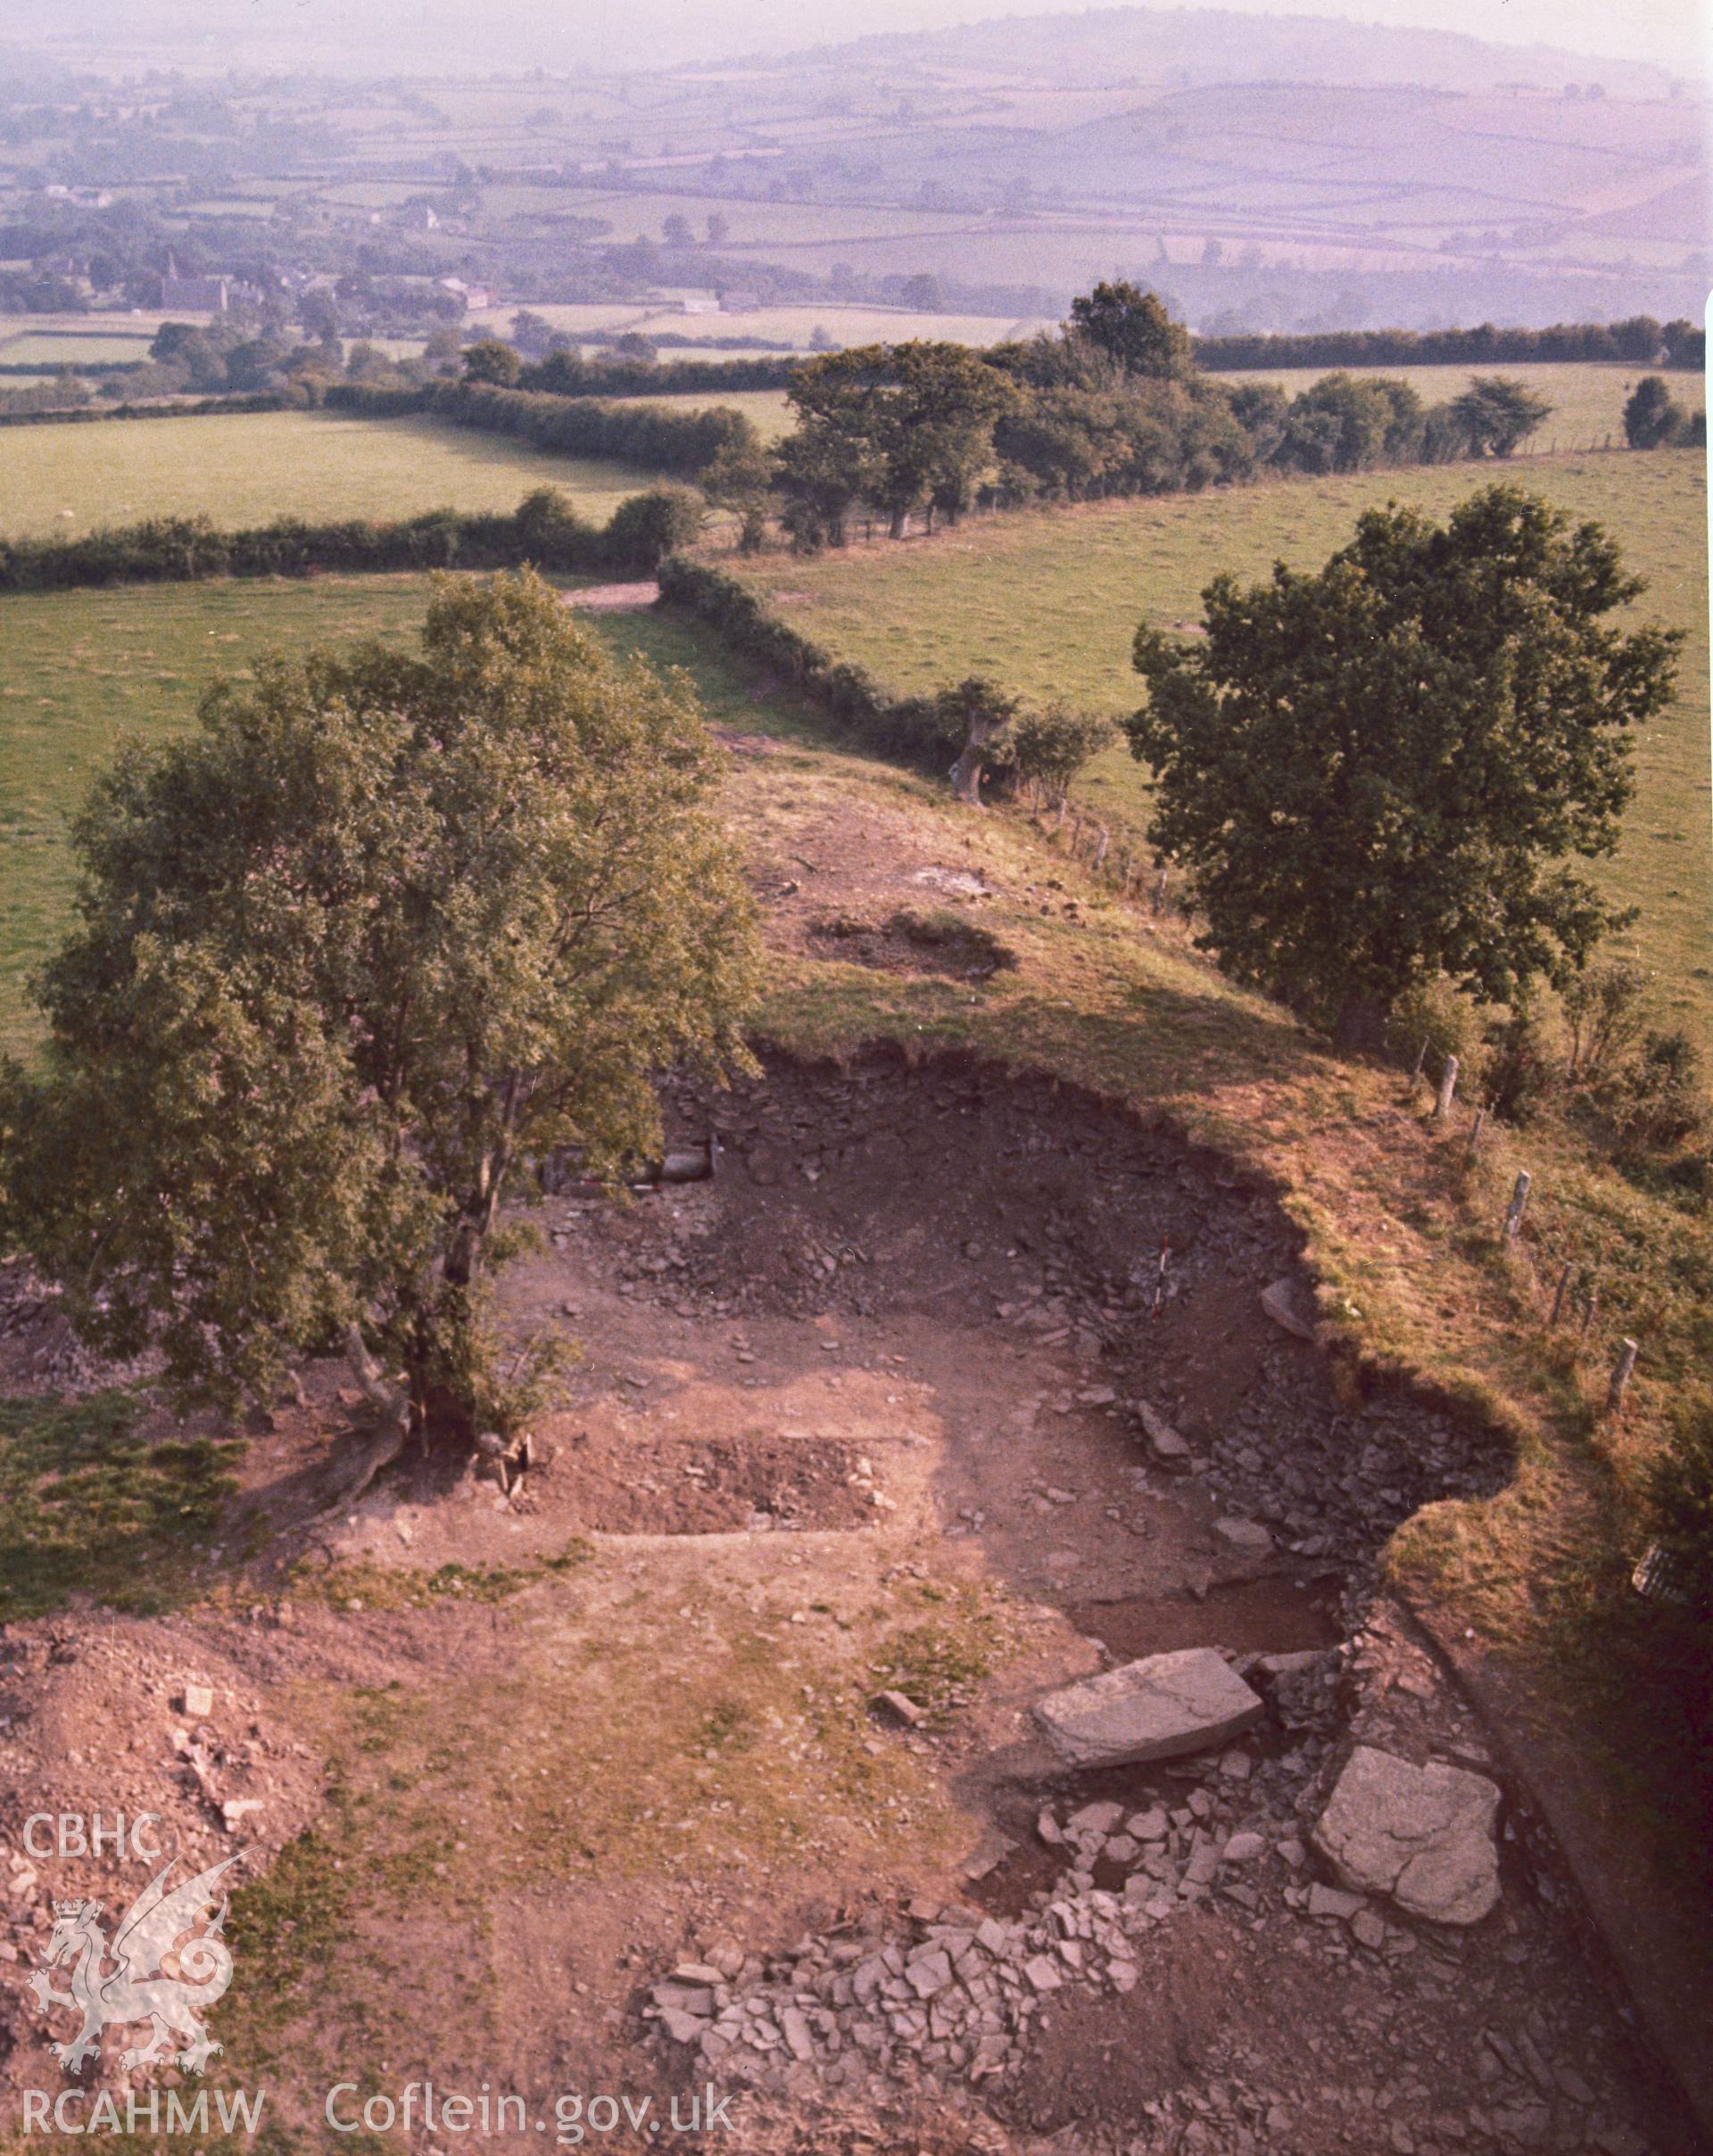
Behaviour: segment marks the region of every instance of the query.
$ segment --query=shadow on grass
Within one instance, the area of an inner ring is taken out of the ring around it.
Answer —
[[[143,1407],[130,1392],[113,1388],[79,1400],[20,1398],[0,1400],[0,1623],[43,1615],[78,1594],[132,1615],[156,1615],[185,1598],[198,1556],[216,1532],[222,1508],[237,1486],[229,1470],[244,1446],[242,1439],[177,1438],[152,1441],[137,1432]]]

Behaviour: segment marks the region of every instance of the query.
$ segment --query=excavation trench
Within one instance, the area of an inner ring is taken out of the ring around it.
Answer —
[[[1358,1581],[1396,1525],[1426,1501],[1497,1489],[1510,1462],[1490,1434],[1392,1386],[1362,1387],[1263,1310],[1261,1292],[1284,1278],[1310,1309],[1300,1237],[1270,1193],[1167,1127],[1056,1080],[957,1055],[917,1061],[879,1049],[833,1067],[768,1054],[760,1075],[723,1095],[677,1083],[667,1089],[667,1145],[688,1152],[718,1132],[718,1175],[622,1206],[587,1198],[553,1202],[554,1258],[533,1285],[550,1308],[568,1260],[584,1285],[558,1307],[591,1330],[592,1361],[559,1428],[587,1529],[634,1532],[848,1526],[916,1496],[925,1532],[973,1544],[1008,1584],[1059,1607],[1119,1659],[1192,1644],[1271,1652],[1328,1644],[1338,1635],[1338,1583]],[[1171,1458],[1147,1434],[1163,1421],[1183,1442]],[[698,1390],[699,1365],[719,1376],[720,1398]]]
[[[1502,1904],[1467,1933],[1418,1922],[1377,1898],[1334,1896],[1305,1841],[1353,1741],[1494,1771],[1474,1715],[1370,1582],[1385,1540],[1421,1503],[1500,1487],[1510,1468],[1502,1447],[1442,1407],[1339,1367],[1265,1312],[1261,1292],[1282,1281],[1310,1308],[1300,1238],[1270,1191],[1171,1128],[1076,1088],[977,1060],[873,1051],[835,1067],[774,1055],[731,1094],[666,1088],[668,1152],[716,1172],[623,1197],[561,1187],[542,1202],[546,1244],[505,1276],[507,1322],[563,1325],[583,1346],[562,1408],[532,1432],[532,1466],[507,1490],[443,1463],[407,1463],[379,1482],[328,1545],[323,1586],[204,1635],[159,1623],[20,1637],[7,1701],[14,1786],[26,1810],[153,1807],[209,1862],[231,1838],[203,1791],[174,1784],[161,1722],[190,1669],[217,1691],[218,1797],[254,1791],[269,1853],[314,1812],[313,1750],[277,1718],[307,1674],[390,1703],[401,1755],[350,1755],[384,1814],[398,1793],[458,1826],[431,1846],[484,1912],[528,1876],[545,2014],[519,2036],[519,2083],[590,2086],[714,2086],[795,2110],[819,2093],[888,2117],[938,2089],[1031,2136],[1074,2127],[1089,2147],[1303,2150],[1646,2149],[1658,2094],[1508,1814]],[[1268,1712],[1238,1742],[1184,1759],[1073,1774],[1056,1766],[1027,1711],[1046,1689],[1113,1662],[1196,1645],[1223,1648],[1250,1675]],[[996,1648],[921,1725],[875,1702],[901,1641],[966,1607],[994,1616]],[[252,1501],[289,1523],[319,1487],[343,1372],[327,1369],[254,1449]],[[489,2069],[491,2035],[449,1994],[393,2052],[450,2086]],[[78,1756],[101,1714],[136,1732],[95,1785]],[[484,1966],[476,1933],[423,1968]]]
[[[1333,1361],[1262,1306],[1281,1281],[1299,1314],[1313,1308],[1301,1240],[1272,1191],[1170,1127],[1066,1084],[963,1055],[913,1059],[880,1048],[835,1066],[766,1054],[761,1074],[726,1095],[669,1086],[667,1143],[686,1151],[718,1131],[718,1173],[628,1202],[567,1202],[529,1286],[538,1309],[570,1314],[588,1347],[542,1500],[583,1528],[657,1535],[694,1530],[807,1539],[767,1575],[802,1582],[792,1673],[820,1674],[815,1622],[839,1614],[807,1591],[871,1521],[883,1529],[882,1588],[903,1613],[998,1583],[1029,1646],[955,1694],[924,1727],[876,1701],[866,1752],[906,1748],[935,1773],[979,1840],[935,1863],[931,1897],[880,1874],[788,1949],[711,1921],[685,1934],[685,1961],[730,1979],[684,2000],[669,1982],[640,1990],[635,2005],[672,2071],[730,2077],[784,2095],[960,2083],[1010,2123],[1037,2134],[1111,2126],[1116,2146],[1448,2149],[1471,2128],[1477,2147],[1565,2146],[1640,2108],[1620,2035],[1545,1886],[1506,1840],[1502,1906],[1467,1936],[1328,1888],[1308,1838],[1355,1738],[1406,1756],[1494,1766],[1469,1708],[1375,1584],[1375,1558],[1398,1525],[1428,1501],[1496,1491],[1511,1472],[1506,1447],[1448,1408]],[[1027,1710],[1047,1688],[1113,1663],[1193,1646],[1224,1649],[1266,1699],[1266,1717],[1237,1743],[1173,1761],[1073,1773],[1057,1764]],[[1524,2019],[1570,2078],[1493,2088],[1482,2035]]]

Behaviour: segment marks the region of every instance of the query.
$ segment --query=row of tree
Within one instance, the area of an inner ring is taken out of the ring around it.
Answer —
[[[795,353],[764,353],[713,360],[658,358],[653,342],[641,335],[619,339],[612,347],[586,355],[569,344],[546,352],[535,364],[525,361],[513,345],[497,339],[484,339],[468,349],[463,359],[467,377],[563,396],[658,396],[786,389],[799,361]]]
[[[838,729],[875,754],[946,772],[969,753],[965,791],[976,798],[984,772],[1007,791],[1032,784],[1061,796],[1084,764],[1118,737],[1113,721],[1061,701],[1039,706],[976,676],[927,696],[896,698],[864,668],[834,657],[771,610],[749,584],[709,565],[678,555],[663,560],[659,567],[660,598],[712,626],[726,646],[790,683],[819,707]]]
[[[960,345],[921,343],[850,349],[799,365],[787,392],[799,424],[769,460],[733,446],[704,477],[712,498],[739,513],[748,543],[757,543],[772,500],[795,546],[806,549],[846,543],[853,521],[880,522],[896,538],[913,516],[955,519],[972,505],[1171,492],[1245,480],[1268,470],[1323,473],[1513,453],[1552,409],[1526,384],[1502,377],[1478,378],[1458,397],[1429,408],[1407,383],[1333,373],[1292,398],[1273,384],[1223,384],[1197,368],[1188,335],[1154,295],[1115,283],[1076,300],[1063,333],[977,351]]]
[[[45,387],[38,395],[27,391],[0,392],[0,427],[22,425],[87,424],[122,420],[194,417],[234,416],[306,407],[309,401],[287,392],[273,391],[241,396],[226,396],[181,402],[95,403],[79,384],[80,400],[69,407],[54,391]]]
[[[1464,367],[1593,361],[1700,369],[1705,359],[1705,332],[1683,317],[1663,324],[1651,316],[1639,316],[1610,324],[1560,324],[1540,329],[1498,327],[1488,322],[1471,327],[1422,331],[1376,329],[1273,335],[1237,335],[1200,338],[1194,348],[1201,366],[1217,371],[1316,367],[1337,368],[1445,365]]]
[[[1382,330],[1190,337],[1188,353],[1206,372],[1444,366],[1468,368],[1592,361],[1698,370],[1705,362],[1705,332],[1685,318],[1665,323],[1643,315],[1611,324],[1570,324],[1537,330],[1480,326],[1437,331]],[[588,354],[571,348],[567,339],[553,350],[550,325],[524,310],[514,320],[512,344],[489,338],[466,354],[467,368],[494,383],[567,395],[670,395],[789,388],[801,360],[792,354],[763,354],[721,359],[661,359],[652,340],[634,334],[619,337],[610,349]]]

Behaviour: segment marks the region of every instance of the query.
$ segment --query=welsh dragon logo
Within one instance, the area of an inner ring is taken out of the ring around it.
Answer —
[[[172,1858],[137,1897],[108,1941],[99,1921],[103,1905],[100,1901],[73,1900],[54,1904],[55,1923],[42,1962],[29,1981],[39,2009],[63,2004],[81,2011],[83,2024],[74,2039],[49,2046],[68,2073],[75,2073],[99,2050],[101,2031],[110,2024],[150,2023],[150,2040],[122,2053],[121,2069],[170,2060],[188,2073],[198,2074],[222,2047],[210,2040],[200,2014],[225,1994],[233,1975],[232,1956],[222,1934],[228,1904],[223,1896],[212,1921],[204,1921],[215,1902],[217,1881],[238,1862],[241,1852],[170,1890],[168,1883],[178,1860]],[[49,1972],[70,1964],[69,1989],[55,1990]],[[103,1963],[111,1958],[115,1966],[103,1976]]]

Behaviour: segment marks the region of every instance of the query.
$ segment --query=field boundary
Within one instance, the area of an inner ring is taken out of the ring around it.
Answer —
[[[257,392],[180,402],[120,403],[111,407],[61,406],[37,410],[0,412],[0,427],[52,425],[103,423],[110,421],[194,417],[225,415],[245,415],[312,409],[309,401],[283,392]]]
[[[693,477],[726,450],[753,450],[758,442],[749,418],[732,408],[716,405],[683,411],[581,396],[565,396],[468,380],[436,382],[409,389],[352,384],[332,384],[322,398],[323,409],[374,417],[426,416],[460,427],[523,439],[538,450],[567,456],[617,460],[661,473]]]
[[[782,621],[741,578],[677,552],[659,563],[660,603],[691,615],[714,632],[726,649],[774,671],[803,693],[836,727],[876,754],[924,765],[941,751],[949,759],[964,746],[961,729],[955,737],[935,723],[931,698],[895,698],[865,667],[835,660],[830,653]]]
[[[947,771],[966,745],[967,730],[963,715],[946,712],[935,696],[896,697],[860,665],[841,661],[778,617],[744,581],[679,553],[658,565],[659,603],[691,615],[712,632],[726,650],[780,673],[841,732],[871,754],[923,770]],[[1113,884],[1126,898],[1149,860],[1137,830],[1118,825],[1118,850],[1113,850],[1113,828],[1072,805],[1067,786],[1044,788],[1037,779],[1021,775],[997,746],[986,757],[988,773],[1033,808],[1056,812],[1052,835],[1064,837],[1071,857],[1080,857],[1086,840],[1089,856],[1082,864],[1096,880]],[[1155,889],[1154,912],[1164,903],[1163,888]]]
[[[514,512],[460,512],[447,508],[387,522],[360,520],[319,525],[285,516],[258,527],[223,531],[205,516],[165,516],[101,530],[78,540],[0,540],[0,596],[116,585],[434,569],[494,570],[533,566],[548,573],[654,568],[671,536],[677,504],[672,496],[643,492],[621,505],[606,528],[583,524],[559,492],[546,487],[529,495]]]

